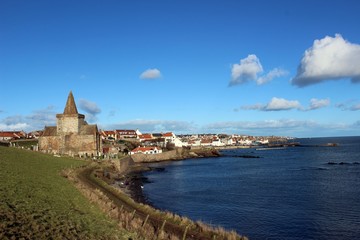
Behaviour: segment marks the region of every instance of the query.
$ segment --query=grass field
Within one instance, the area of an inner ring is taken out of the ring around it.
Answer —
[[[0,147],[0,239],[104,239],[128,239],[132,235],[119,229],[116,224],[96,207],[88,201],[67,179],[61,176],[61,170],[68,168],[84,165],[86,162],[63,157],[59,158],[31,151],[5,147]]]

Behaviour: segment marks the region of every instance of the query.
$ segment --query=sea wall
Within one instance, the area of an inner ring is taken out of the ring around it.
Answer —
[[[182,160],[192,158],[211,157],[215,157],[220,156],[218,150],[209,148],[197,149],[192,150],[180,148],[176,148],[175,150],[167,151],[162,153],[156,154],[140,154],[142,153],[127,156],[120,159],[111,160],[112,164],[115,168],[118,173],[125,173],[132,170],[131,168],[136,165],[143,163],[159,162],[163,161],[167,161]]]
[[[124,173],[128,171],[131,167],[132,166],[134,165],[134,161],[133,160],[130,156],[127,156],[120,159],[112,160],[111,161],[112,163],[118,173]]]
[[[211,157],[216,157],[220,155],[219,152],[215,149],[206,148],[200,149],[195,149],[193,150],[181,148],[175,148],[177,149],[157,154],[137,154],[131,155],[131,157],[135,163],[157,162],[163,161],[176,160],[181,160],[190,158]]]

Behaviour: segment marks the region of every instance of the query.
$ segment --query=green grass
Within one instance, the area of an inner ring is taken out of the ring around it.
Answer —
[[[65,178],[60,175],[61,170],[72,167],[78,167],[87,163],[86,162],[64,157],[59,158],[35,152],[13,148],[0,147],[0,239],[50,239],[123,239],[127,239],[130,235],[126,232],[118,230],[116,223],[102,213],[97,206],[92,204]]]

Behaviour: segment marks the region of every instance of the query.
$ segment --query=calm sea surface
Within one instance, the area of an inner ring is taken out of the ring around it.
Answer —
[[[227,229],[233,229],[251,239],[360,239],[360,137],[345,137],[343,138],[328,138],[296,139],[302,143],[310,145],[325,144],[331,142],[338,143],[339,147],[291,147],[283,149],[261,151],[254,149],[239,149],[222,151],[223,157],[215,158],[207,158],[155,164],[154,166],[166,168],[164,172],[153,171],[143,174],[149,179],[150,183],[145,184],[143,190],[146,197],[155,207],[171,211],[194,220],[199,220],[216,225],[220,225]],[[258,156],[261,158],[242,158],[238,155],[247,155]]]

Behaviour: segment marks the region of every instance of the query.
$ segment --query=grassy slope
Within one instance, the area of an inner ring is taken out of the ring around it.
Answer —
[[[0,239],[4,239],[13,237],[18,238],[44,239],[51,238],[59,238],[102,239],[123,239],[127,238],[127,233],[118,231],[115,223],[105,216],[97,207],[93,205],[84,197],[76,189],[69,181],[60,175],[62,169],[84,165],[84,162],[68,158],[58,158],[34,152],[12,148],[0,147]]]

